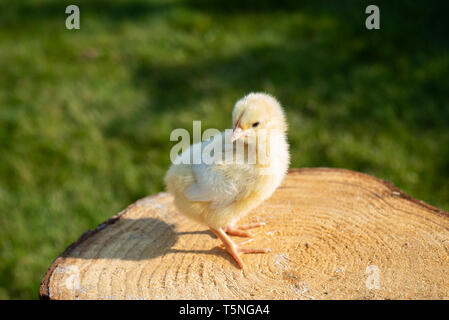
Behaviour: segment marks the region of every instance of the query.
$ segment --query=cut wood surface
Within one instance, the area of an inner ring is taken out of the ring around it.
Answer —
[[[246,246],[272,248],[272,253],[244,255],[245,269],[241,270],[226,252],[217,246],[221,243],[207,228],[189,220],[177,212],[170,194],[161,193],[141,199],[95,229],[85,233],[53,262],[43,280],[40,289],[41,299],[432,299],[449,299],[449,213],[408,196],[388,182],[363,174],[347,170],[318,168],[312,169],[291,170],[281,186],[272,197],[245,217],[240,223],[265,221],[268,225],[254,230],[254,241]],[[246,239],[232,237],[238,242]]]

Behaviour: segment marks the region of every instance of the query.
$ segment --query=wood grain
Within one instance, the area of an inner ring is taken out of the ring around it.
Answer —
[[[188,220],[175,210],[170,194],[161,193],[141,199],[94,230],[84,234],[58,257],[50,267],[41,284],[40,299],[449,299],[449,214],[408,196],[391,184],[368,175],[346,170],[320,168],[292,170],[274,195],[240,222],[266,221],[267,225],[255,231],[255,239],[248,246],[272,248],[272,253],[245,255],[246,269],[240,270],[226,252],[218,247],[220,241],[206,228]]]

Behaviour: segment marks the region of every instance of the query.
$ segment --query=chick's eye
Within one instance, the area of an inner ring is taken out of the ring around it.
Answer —
[[[256,122],[252,124],[252,127],[257,127],[260,123],[261,122]]]

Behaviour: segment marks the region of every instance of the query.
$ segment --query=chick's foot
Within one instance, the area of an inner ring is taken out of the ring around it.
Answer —
[[[253,223],[235,226],[233,225],[229,225],[224,228],[224,232],[228,233],[226,234],[242,237],[253,237],[253,234],[245,230],[247,230],[255,228],[262,226],[266,224],[265,222],[259,222],[257,223]]]
[[[230,237],[226,233],[222,228],[215,229],[211,227],[211,230],[218,238],[222,240],[224,247],[237,263],[240,268],[243,269],[244,265],[243,261],[240,254],[257,253],[267,253],[271,251],[270,249],[262,248],[242,248],[234,243]]]

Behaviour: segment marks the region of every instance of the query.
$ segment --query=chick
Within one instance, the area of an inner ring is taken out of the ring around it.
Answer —
[[[286,137],[287,125],[282,107],[274,97],[264,93],[250,93],[235,104],[232,114],[233,131],[228,130],[207,141],[200,142],[200,148],[196,148],[193,144],[187,151],[191,160],[196,152],[203,152],[207,146],[210,150],[217,146],[222,152],[217,154],[212,163],[208,164],[203,161],[199,164],[172,164],[165,177],[166,188],[174,197],[174,204],[180,212],[200,223],[209,227],[212,232],[223,242],[223,246],[235,260],[240,268],[245,267],[240,254],[251,253],[267,253],[270,249],[244,248],[234,243],[228,235],[233,235],[243,237],[253,237],[247,230],[264,225],[262,222],[236,226],[237,221],[272,195],[275,190],[280,184],[288,169],[290,159],[289,148]],[[235,155],[228,159],[225,153],[230,151]]]

